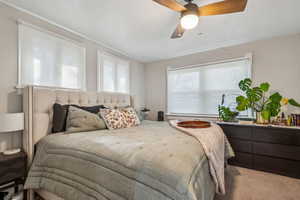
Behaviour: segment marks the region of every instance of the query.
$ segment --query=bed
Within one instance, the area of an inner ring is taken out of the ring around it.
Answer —
[[[208,161],[203,149],[195,139],[171,127],[165,122],[157,122],[145,121],[139,126],[125,129],[84,132],[73,134],[61,134],[50,135],[52,119],[52,107],[54,103],[67,104],[74,104],[84,106],[102,105],[109,106],[134,106],[131,96],[124,94],[100,92],[94,93],[33,87],[25,88],[23,99],[25,116],[24,148],[28,156],[28,163],[32,166],[25,186],[28,190],[28,199],[32,200],[35,192],[46,200],[81,200],[100,199],[119,200],[123,199],[138,200],[213,200],[215,195],[216,187],[210,175]]]

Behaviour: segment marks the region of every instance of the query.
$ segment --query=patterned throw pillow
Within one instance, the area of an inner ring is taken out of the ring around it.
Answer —
[[[127,128],[139,125],[140,123],[139,119],[134,109],[130,107],[126,108],[118,109],[101,109],[100,112],[101,117],[103,118],[105,122],[107,127],[112,130],[112,129],[116,129]]]
[[[135,108],[130,107],[126,107],[128,108],[124,108],[120,110],[125,114],[126,118],[126,122],[128,127],[131,127],[136,126],[140,124],[140,121],[138,116],[135,110],[133,109]]]

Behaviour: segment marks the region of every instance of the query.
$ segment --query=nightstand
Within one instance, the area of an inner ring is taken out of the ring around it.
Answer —
[[[18,192],[18,186],[24,183],[26,175],[26,163],[27,157],[25,153],[21,152],[13,155],[6,155],[0,154],[0,185],[0,192],[12,187],[16,188],[15,189],[15,192]],[[3,187],[1,187],[1,186],[5,186]]]

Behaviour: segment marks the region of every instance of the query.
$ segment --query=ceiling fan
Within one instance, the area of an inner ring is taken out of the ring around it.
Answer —
[[[241,12],[245,10],[247,4],[247,0],[224,0],[219,2],[213,3],[200,7],[191,0],[183,0],[188,3],[184,6],[180,4],[175,0],[152,0],[159,4],[181,13],[181,17],[180,22],[176,29],[173,33],[171,37],[172,39],[181,38],[186,30],[192,29],[197,26],[199,21],[199,17],[202,16],[219,15],[233,13],[237,12]]]

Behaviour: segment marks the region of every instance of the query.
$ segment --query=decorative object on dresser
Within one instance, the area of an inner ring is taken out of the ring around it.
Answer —
[[[266,82],[262,83],[258,86],[254,87],[251,79],[247,78],[240,81],[239,84],[239,88],[243,91],[245,95],[238,96],[236,99],[237,105],[236,109],[239,111],[243,111],[251,109],[256,112],[256,123],[267,124],[271,122],[271,118],[275,118],[279,115],[282,110],[282,107],[288,104],[293,106],[300,107],[300,104],[293,99],[284,98],[280,93],[276,92],[269,95],[270,84]]]
[[[300,126],[300,114],[291,114],[291,125],[294,126]]]
[[[24,113],[0,113],[0,134],[3,133],[13,133],[18,131],[22,131],[24,128]],[[5,154],[13,154],[18,153],[22,150],[20,149],[7,150],[7,145],[4,140],[3,142],[0,142],[0,153],[2,152]]]
[[[6,155],[0,154],[0,192],[3,192],[10,188],[14,187],[14,196],[17,197],[23,196],[23,194],[22,193],[18,193],[19,187],[19,185],[23,185],[25,180],[26,174],[26,159],[27,161],[26,155],[23,151],[13,155]]]
[[[296,178],[300,178],[300,128],[294,127],[259,125],[244,125],[233,123],[219,122],[219,124],[228,138],[237,156],[229,161],[230,164],[248,168],[258,170],[279,174]]]

